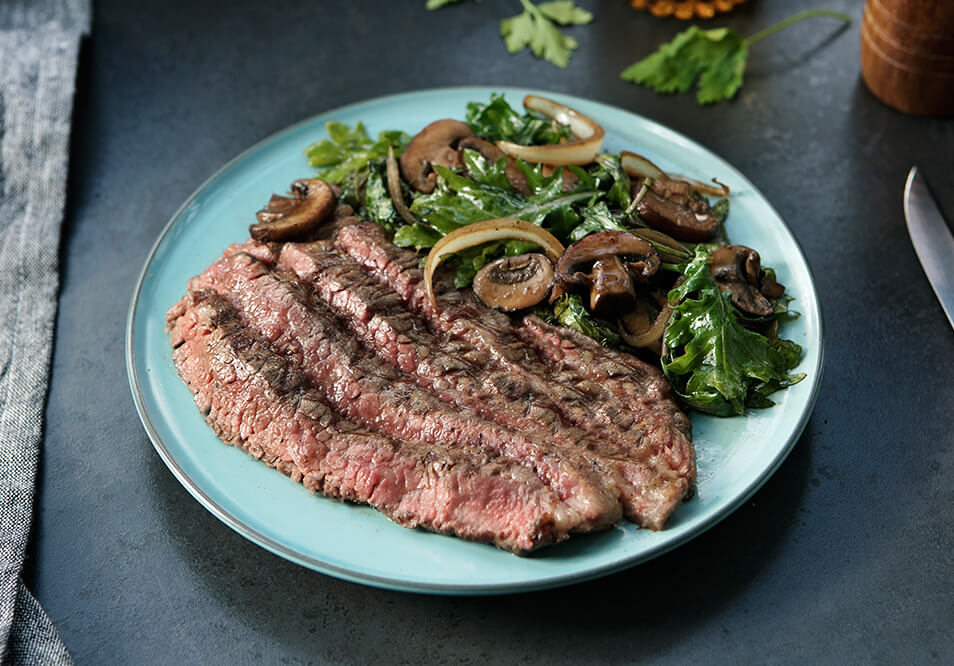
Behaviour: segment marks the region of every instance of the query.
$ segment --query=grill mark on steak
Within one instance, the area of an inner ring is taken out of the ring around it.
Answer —
[[[435,444],[391,440],[341,419],[307,382],[304,374],[244,327],[231,306],[219,296],[190,291],[168,314],[174,345],[173,360],[211,426],[222,439],[275,467],[313,492],[371,505],[405,527],[419,527],[483,542],[520,554],[567,538],[566,506],[531,471],[484,454],[479,457]]]
[[[541,356],[564,372],[585,376],[598,382],[622,400],[641,405],[647,410],[660,416],[653,422],[671,424],[666,430],[656,433],[654,441],[658,442],[658,453],[664,457],[669,467],[691,481],[696,477],[695,456],[691,444],[691,422],[670,397],[670,387],[661,372],[629,355],[607,348],[577,331],[549,324],[532,315],[525,317],[516,334],[534,347]]]
[[[659,372],[634,357],[628,373],[608,374],[604,363],[599,370],[591,372],[570,361],[573,353],[539,354],[541,337],[521,331],[525,326],[513,326],[507,316],[480,304],[468,293],[450,289],[440,295],[440,312],[436,312],[427,298],[417,255],[396,247],[386,239],[379,226],[365,222],[341,228],[334,243],[397,293],[411,310],[420,314],[434,332],[444,340],[454,339],[466,341],[475,349],[485,352],[507,369],[550,396],[568,421],[602,439],[609,439],[624,447],[632,459],[652,468],[654,472],[652,479],[642,475],[629,480],[642,491],[638,497],[624,496],[627,517],[644,526],[659,530],[674,509],[689,493],[695,477],[694,453],[685,428],[688,422],[656,380],[664,381]],[[576,338],[557,335],[551,338],[557,345]]]
[[[643,497],[646,488],[654,486],[656,473],[646,465],[628,458],[617,443],[598,439],[566,422],[548,395],[537,390],[533,383],[497,364],[489,354],[481,353],[466,342],[453,339],[443,343],[428,330],[420,316],[411,313],[397,294],[370,275],[352,258],[337,251],[329,242],[304,244],[288,243],[282,249],[278,267],[295,273],[300,279],[313,287],[317,296],[336,312],[354,334],[380,357],[405,372],[423,387],[433,390],[443,401],[472,410],[487,418],[580,453],[598,464],[613,476],[625,505],[638,507],[646,514],[649,500]]]
[[[467,412],[449,408],[435,396],[412,383],[399,372],[367,351],[328,309],[290,276],[273,272],[266,265],[244,252],[222,258],[190,282],[190,290],[213,291],[225,297],[235,308],[243,322],[304,371],[309,381],[324,394],[332,406],[348,419],[390,437],[456,445],[478,451],[490,447],[536,472],[575,513],[574,532],[598,529],[615,523],[621,515],[617,489],[611,480],[585,459]]]

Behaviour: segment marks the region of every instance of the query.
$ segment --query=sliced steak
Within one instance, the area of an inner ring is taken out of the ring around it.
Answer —
[[[639,489],[639,494],[624,494],[626,516],[646,527],[660,529],[675,507],[690,493],[695,477],[694,455],[685,418],[670,397],[659,372],[635,358],[624,367],[614,359],[615,373],[608,373],[606,364],[593,371],[571,361],[573,353],[553,354],[540,353],[542,340],[535,330],[523,331],[540,321],[528,320],[528,324],[514,326],[508,316],[482,305],[468,292],[446,289],[439,298],[440,310],[436,310],[426,297],[418,255],[392,245],[376,224],[360,223],[341,228],[334,244],[397,293],[409,309],[421,315],[432,332],[443,340],[465,341],[475,353],[482,352],[550,399],[567,421],[601,440],[614,442],[639,468],[629,468],[631,487]],[[566,345],[576,350],[586,348],[569,334],[551,336],[552,344]]]
[[[654,485],[656,471],[639,461],[634,461],[613,441],[600,439],[568,423],[551,399],[551,393],[538,390],[536,381],[528,381],[494,360],[493,356],[461,340],[441,341],[430,332],[419,315],[408,311],[402,299],[389,287],[379,282],[350,257],[343,254],[326,241],[306,244],[287,243],[282,250],[278,267],[295,273],[300,279],[313,287],[317,296],[334,310],[354,334],[380,357],[435,393],[445,402],[471,410],[487,418],[593,459],[605,470],[613,474],[625,506],[645,504],[644,489]]]
[[[304,372],[309,382],[325,396],[332,407],[349,420],[392,438],[458,446],[478,454],[490,450],[536,472],[574,513],[574,532],[600,529],[616,522],[620,516],[619,491],[612,476],[584,457],[463,410],[452,408],[367,350],[321,301],[291,276],[271,271],[265,264],[242,251],[220,259],[190,282],[190,289],[202,292],[214,290],[234,306],[241,321]]]
[[[392,440],[357,426],[337,416],[320,393],[309,386],[303,373],[242,325],[234,309],[220,296],[191,291],[168,315],[175,348],[173,359],[210,425],[225,442],[241,448],[314,491],[336,498],[370,504],[403,526],[420,527],[494,545],[520,554],[567,538],[571,513],[551,489],[529,470],[483,452],[480,456],[439,444]]]

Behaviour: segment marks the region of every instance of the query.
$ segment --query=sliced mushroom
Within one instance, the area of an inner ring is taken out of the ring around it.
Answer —
[[[424,193],[431,193],[435,188],[437,175],[433,168],[434,164],[449,167],[461,167],[461,162],[458,152],[458,144],[460,140],[473,135],[469,126],[459,121],[451,119],[442,119],[431,123],[413,138],[400,157],[400,166],[403,177],[413,188]]]
[[[612,313],[621,308],[626,309],[635,302],[635,283],[646,283],[658,269],[661,262],[658,254],[650,243],[627,232],[617,231],[608,231],[588,235],[567,248],[560,257],[556,267],[556,278],[561,289],[569,290],[588,289],[590,296],[590,309],[595,312]]]
[[[335,208],[336,196],[331,186],[322,179],[298,179],[290,185],[291,197],[274,194],[266,207],[257,213],[258,224],[251,225],[249,230],[252,237],[261,241],[287,241],[299,237],[312,230],[326,218]]]
[[[590,310],[594,312],[607,312],[618,311],[631,304],[636,295],[632,277],[620,257],[616,255],[598,259],[593,263],[592,274],[592,286],[590,294]]]
[[[433,286],[433,275],[445,257],[465,249],[493,241],[508,240],[528,241],[541,247],[551,261],[557,261],[564,252],[564,247],[560,241],[548,231],[539,226],[526,221],[510,218],[501,218],[469,224],[453,231],[436,242],[427,255],[424,268],[424,283],[429,302],[435,311],[439,309]]]
[[[505,174],[510,185],[517,193],[530,196],[531,192],[524,175],[512,157],[507,156],[503,151],[494,144],[480,137],[472,136],[462,139],[459,143],[458,147],[461,163],[463,163],[463,150],[468,149],[475,150],[489,162],[495,164],[502,158],[507,157]]]
[[[481,301],[486,305],[506,311],[513,311],[531,307],[543,301],[549,295],[554,279],[553,266],[544,255],[537,253],[530,253],[499,259],[486,265],[477,272],[473,282],[473,290]]]
[[[687,184],[676,181],[661,179],[654,179],[651,186],[637,206],[636,210],[641,219],[652,228],[660,230],[681,241],[700,242],[713,238],[718,230],[719,220],[707,202],[692,198]],[[643,183],[637,182],[633,186],[640,189]]]
[[[714,250],[708,259],[710,274],[723,291],[731,292],[730,300],[742,313],[757,317],[770,317],[775,310],[769,298],[779,298],[784,292],[784,287],[772,279],[768,279],[761,268],[759,253],[743,245],[727,245]]]

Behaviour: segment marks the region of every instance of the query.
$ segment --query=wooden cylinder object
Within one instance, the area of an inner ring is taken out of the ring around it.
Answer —
[[[867,0],[861,27],[861,71],[864,82],[874,95],[889,106],[909,114],[937,116],[954,116],[954,0]]]

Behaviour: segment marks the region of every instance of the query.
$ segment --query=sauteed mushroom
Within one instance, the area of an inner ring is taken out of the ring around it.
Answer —
[[[554,278],[552,263],[543,255],[536,252],[498,259],[488,264],[478,271],[473,282],[473,290],[480,300],[486,305],[506,311],[514,311],[534,306],[544,300],[550,292]]]
[[[290,187],[291,197],[274,194],[266,207],[257,213],[258,224],[251,225],[249,229],[251,237],[261,241],[287,241],[300,236],[312,230],[334,210],[336,202],[336,196],[330,185],[322,179],[300,179],[293,182]]]
[[[617,231],[608,231],[588,235],[567,248],[561,256],[556,267],[556,277],[562,289],[575,290],[584,287],[590,289],[590,311],[608,313],[628,308],[635,302],[634,282],[645,283],[658,269],[661,262],[657,253],[650,243],[627,232]]]
[[[743,313],[758,317],[767,317],[773,314],[774,308],[769,298],[779,298],[784,292],[784,287],[774,280],[767,277],[760,265],[760,257],[757,251],[742,245],[732,245],[722,246],[711,253],[709,260],[709,272],[722,290],[731,292],[731,302]]]
[[[454,119],[443,119],[430,123],[414,137],[405,149],[400,158],[401,173],[409,184],[420,192],[429,193],[435,189],[437,173],[433,170],[434,164],[449,167],[460,167],[461,163],[457,148],[460,140],[473,135],[468,125]]]
[[[691,198],[690,187],[687,183],[664,179],[654,179],[650,188],[636,207],[638,215],[651,227],[665,232],[674,238],[681,241],[699,242],[711,239],[717,232],[719,225],[718,219],[706,201]],[[636,183],[635,187],[641,187],[643,183]]]

